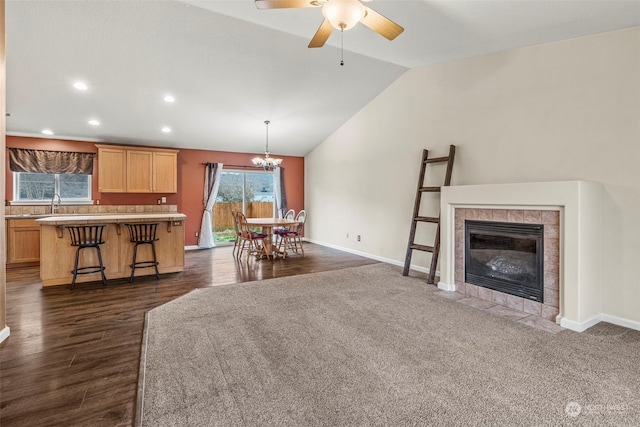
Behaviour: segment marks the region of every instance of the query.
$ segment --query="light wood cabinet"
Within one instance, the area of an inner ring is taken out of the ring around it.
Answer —
[[[98,183],[100,192],[115,193],[126,192],[127,174],[126,164],[127,156],[127,151],[122,148],[103,146],[98,146]]]
[[[98,149],[99,174],[99,192],[155,193],[177,193],[177,156],[178,150],[162,149],[144,149],[137,147],[115,146],[96,145]]]
[[[177,152],[161,151],[153,151],[153,172],[152,179],[154,192],[163,193],[177,193]]]
[[[147,193],[154,192],[152,179],[153,173],[153,153],[150,151],[141,151],[127,150],[127,192],[138,193]]]
[[[10,267],[22,265],[27,265],[38,264],[40,260],[40,226],[35,223],[35,219],[12,219],[7,221],[7,265]]]

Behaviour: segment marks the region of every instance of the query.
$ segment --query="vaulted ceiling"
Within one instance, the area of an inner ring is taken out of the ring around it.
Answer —
[[[54,138],[259,153],[265,148],[265,120],[270,120],[269,141],[271,152],[280,155],[305,155],[409,69],[436,63],[640,25],[640,1],[534,0],[438,0],[375,0],[365,4],[406,28],[398,38],[390,42],[361,24],[341,34],[335,30],[324,48],[310,49],[306,46],[323,19],[320,8],[258,10],[252,0],[73,1],[41,0],[6,0],[7,65],[7,134],[45,137],[40,131],[50,129]],[[73,83],[80,81],[88,85],[86,90],[74,89]],[[176,99],[171,104],[162,100],[168,93]],[[340,66],[341,42],[344,47],[344,66]],[[87,123],[91,119],[99,121],[99,126]]]

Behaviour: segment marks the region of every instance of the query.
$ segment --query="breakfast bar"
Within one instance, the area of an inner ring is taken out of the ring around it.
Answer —
[[[36,224],[40,225],[40,276],[43,286],[71,284],[73,277],[74,260],[76,255],[76,248],[71,245],[71,239],[65,227],[83,225],[105,224],[103,235],[104,243],[100,246],[107,279],[129,278],[131,270],[134,246],[131,242],[125,224],[146,223],[158,223],[157,232],[157,240],[155,244],[159,272],[163,274],[184,271],[184,246],[185,242],[184,225],[186,215],[179,213],[141,213],[139,214],[108,214],[55,216],[37,219]],[[80,263],[84,265],[97,265],[97,256],[95,251],[80,251]],[[100,272],[76,277],[78,282],[101,281]],[[147,259],[152,256],[150,247],[140,247],[138,251],[138,259]],[[154,275],[155,269],[136,269],[135,276]]]

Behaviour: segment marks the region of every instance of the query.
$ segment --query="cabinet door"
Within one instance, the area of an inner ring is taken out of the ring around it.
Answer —
[[[148,193],[153,192],[152,166],[153,158],[153,151],[147,151],[127,150],[127,160],[126,164],[127,172],[127,192],[136,193]]]
[[[40,259],[40,227],[36,225],[34,219],[28,220],[12,220],[8,221],[7,236],[7,264],[32,263],[38,263]]]
[[[158,151],[153,153],[153,191],[157,193],[177,193],[177,152],[168,152]]]
[[[126,150],[118,148],[106,148],[98,147],[98,183],[100,192],[115,193],[126,192]]]

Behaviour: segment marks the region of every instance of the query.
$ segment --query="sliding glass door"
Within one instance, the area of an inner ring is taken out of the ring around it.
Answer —
[[[235,231],[231,211],[242,211],[248,218],[265,217],[275,217],[274,188],[273,172],[250,172],[229,170],[222,172],[219,190],[212,217],[214,236],[214,240],[217,245],[226,242],[233,242],[235,238]]]

